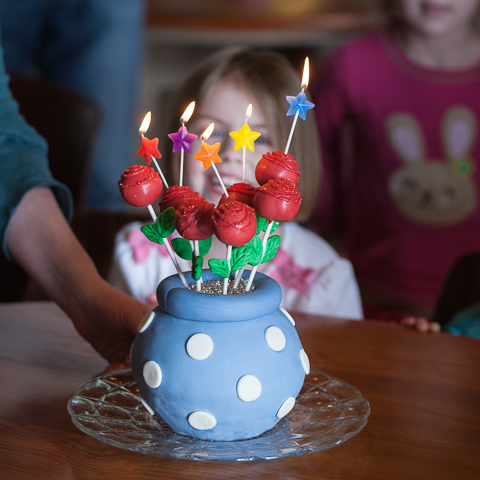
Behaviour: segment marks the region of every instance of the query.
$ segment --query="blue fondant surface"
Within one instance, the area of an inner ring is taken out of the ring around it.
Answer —
[[[169,299],[155,310],[155,318],[144,332],[137,335],[132,350],[132,370],[142,397],[176,432],[203,439],[220,440],[234,440],[254,437],[273,427],[278,421],[276,414],[283,402],[290,396],[297,397],[304,380],[305,373],[300,360],[301,344],[294,326],[278,308],[278,283],[263,274],[257,283],[257,290],[249,294],[227,297],[229,308],[222,305],[217,313],[217,296],[190,292],[180,287],[186,295],[177,294],[171,296],[171,290],[179,290],[177,282],[173,282],[171,277],[165,280],[158,289],[159,298]],[[189,338],[196,333],[206,333],[213,339],[213,353],[205,360],[195,360],[188,356],[185,346]],[[262,385],[262,392],[259,398],[251,402],[244,402],[237,396],[237,381],[246,374],[255,375]],[[216,426],[209,430],[196,430],[188,424],[188,416],[195,411],[205,411],[216,417]],[[157,362],[162,371],[162,384],[157,388],[151,388],[146,385],[142,372],[144,363],[151,360]],[[278,326],[286,336],[286,346],[282,351],[276,352],[269,348],[265,340],[265,330],[271,326]],[[171,308],[173,304],[176,315],[163,311]],[[179,317],[179,311],[185,311],[188,318]],[[208,310],[207,314],[196,312],[199,308]],[[197,301],[199,295],[211,300]],[[267,313],[263,304],[268,304],[270,309]],[[239,320],[231,320],[231,313]],[[204,321],[200,320],[205,316],[209,319]]]
[[[168,277],[158,285],[157,293],[158,308],[174,316],[185,319],[215,322],[222,321],[241,321],[258,317],[274,310],[279,307],[282,297],[281,288],[277,282],[262,273],[256,273],[254,282],[255,290],[243,295],[209,295],[186,289],[177,274]],[[222,277],[214,274],[209,270],[203,270],[202,279],[206,281],[213,279],[222,279]],[[194,282],[189,271],[184,274],[189,284]],[[244,271],[243,276],[248,277],[250,271]],[[216,314],[211,314],[214,309]]]

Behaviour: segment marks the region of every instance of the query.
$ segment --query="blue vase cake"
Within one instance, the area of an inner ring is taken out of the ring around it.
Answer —
[[[292,317],[279,306],[282,298],[281,288],[275,280],[258,272],[255,278],[255,290],[239,295],[219,295],[203,293],[185,288],[178,275],[170,276],[160,283],[157,290],[158,307],[142,319],[132,350],[132,370],[144,404],[151,413],[156,413],[177,433],[201,439],[221,441],[231,441],[255,437],[270,429],[293,408],[297,396],[309,371],[309,361],[297,334]],[[202,277],[204,282],[214,279],[224,279],[208,270],[203,270]],[[190,272],[185,272],[187,282],[194,283]]]

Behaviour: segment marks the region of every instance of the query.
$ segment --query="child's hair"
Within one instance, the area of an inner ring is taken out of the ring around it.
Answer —
[[[397,0],[378,0],[379,6],[382,12],[385,14],[387,23],[388,26],[394,29],[401,29],[403,25],[402,19],[400,18],[396,9],[397,4]],[[476,13],[473,19],[473,25],[476,29],[480,31],[480,1]]]
[[[268,123],[273,136],[272,140],[273,150],[280,150],[285,148],[294,116],[285,116],[289,106],[286,100],[287,95],[295,95],[300,91],[301,83],[300,75],[282,55],[268,50],[257,51],[243,48],[231,47],[219,51],[210,56],[198,66],[188,78],[179,92],[172,110],[172,123],[169,131],[176,131],[179,127],[179,119],[191,101],[196,101],[196,110],[201,109],[202,101],[215,86],[224,81],[234,82],[251,94],[253,107],[260,110]],[[302,204],[295,220],[301,222],[307,220],[313,208],[318,192],[321,171],[319,142],[315,119],[313,113],[304,121],[300,119],[296,125],[289,151],[299,163],[300,175],[299,189],[302,196]],[[165,148],[167,164],[167,175],[172,183],[178,183],[178,154],[171,154],[171,148]]]

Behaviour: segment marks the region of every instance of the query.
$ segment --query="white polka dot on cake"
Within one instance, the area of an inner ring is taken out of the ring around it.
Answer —
[[[275,351],[280,351],[284,349],[286,344],[286,339],[284,334],[281,329],[275,326],[269,326],[265,331],[265,340],[269,348]]]
[[[148,361],[144,364],[143,371],[143,376],[145,381],[150,388],[158,388],[162,381],[162,372],[160,366],[154,361]]]
[[[250,402],[255,400],[259,398],[261,394],[262,390],[262,386],[260,380],[256,376],[249,374],[243,376],[238,380],[237,385],[237,394],[240,399],[245,402]]]
[[[199,333],[191,336],[188,340],[186,344],[186,349],[187,353],[192,359],[197,360],[203,360],[209,357],[213,351],[213,340],[208,334]]]
[[[300,359],[304,370],[306,375],[308,375],[310,372],[310,364],[309,359],[304,349],[301,349],[300,352]]]
[[[150,325],[155,316],[155,312],[151,311],[145,314],[142,318],[138,326],[138,331],[139,333],[143,333]]]
[[[295,322],[293,318],[285,308],[281,307],[279,307],[279,309],[288,319],[292,324],[294,326],[295,326]]]
[[[191,413],[188,417],[188,422],[190,426],[197,430],[209,430],[215,427],[217,423],[215,416],[207,412],[203,411],[196,411]]]
[[[277,417],[279,418],[283,418],[285,416],[291,411],[295,404],[295,398],[292,396],[286,399],[280,407],[277,413]]]

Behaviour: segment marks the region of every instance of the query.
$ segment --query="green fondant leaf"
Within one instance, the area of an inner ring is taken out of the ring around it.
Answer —
[[[236,271],[241,269],[246,266],[255,254],[255,252],[253,248],[249,246],[241,246],[243,247],[234,248],[232,252],[232,256],[230,262],[230,266],[232,271]]]
[[[212,272],[224,278],[228,278],[230,274],[230,269],[226,260],[222,259],[210,259],[208,263]]]
[[[272,228],[270,232],[270,233],[274,233],[278,227],[279,226],[279,222],[273,222]]]
[[[268,220],[265,219],[261,217],[256,213],[255,213],[257,221],[257,225],[256,234],[257,235],[266,228],[267,223],[268,225]]]
[[[281,240],[279,235],[275,235],[268,238],[267,243],[265,254],[263,258],[262,259],[262,263],[265,263],[270,260],[273,259],[277,252],[280,244],[280,240]]]
[[[260,217],[256,212],[257,224],[257,228],[256,232],[257,236],[261,231],[266,231],[268,224],[269,221],[267,219]],[[270,234],[271,233],[275,232],[279,224],[279,222],[273,222],[273,224],[271,230]]]
[[[175,229],[174,225],[175,211],[174,207],[169,207],[158,216],[156,221],[158,230],[160,234],[163,238],[167,237],[173,233]]]
[[[192,268],[192,278],[196,281],[197,281],[202,277],[203,261],[203,256],[193,257]]]
[[[198,241],[199,245],[199,254],[203,256],[204,255],[206,255],[209,251],[211,247],[212,241],[212,237],[209,238],[205,240],[202,240]]]
[[[172,240],[172,244],[173,248],[179,257],[185,260],[192,260],[192,248],[190,243],[188,240],[181,238],[176,238]]]
[[[164,243],[163,239],[160,234],[159,234],[155,225],[155,224],[151,223],[143,226],[141,228],[142,233],[151,241],[158,244],[163,245]]]
[[[245,247],[250,247],[254,250],[250,254],[250,258],[247,263],[250,265],[255,266],[259,264],[262,257],[262,243],[260,239],[256,234],[250,242],[246,243]]]

